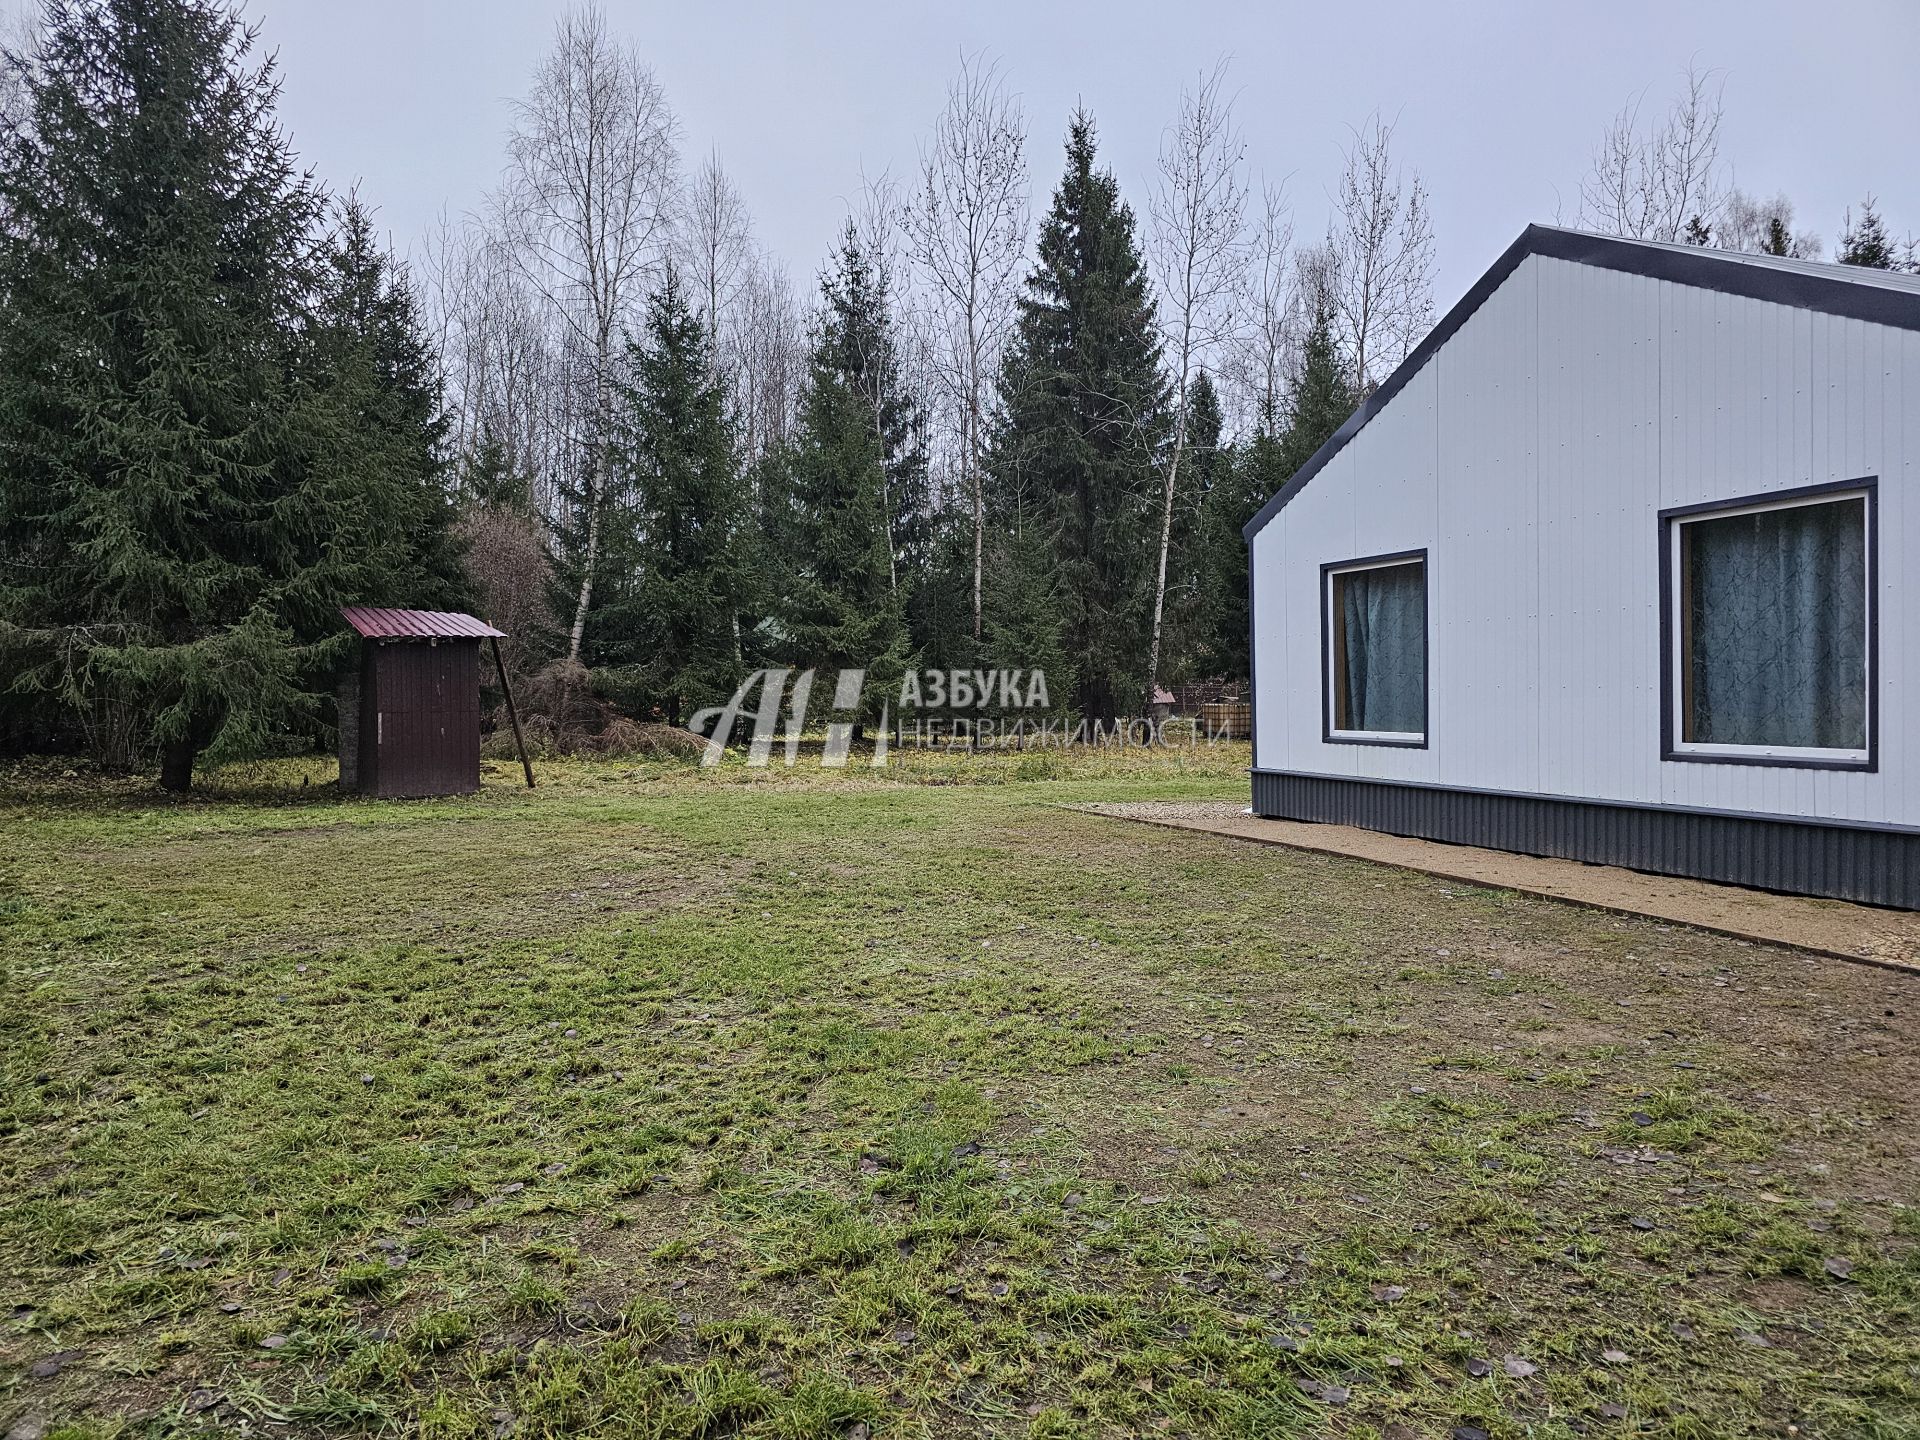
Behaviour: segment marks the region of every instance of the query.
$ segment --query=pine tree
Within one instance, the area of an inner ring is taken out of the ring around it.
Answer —
[[[219,0],[50,0],[28,85],[28,117],[0,154],[0,443],[7,482],[0,492],[0,641],[14,685],[68,705],[95,729],[96,744],[119,759],[159,755],[164,786],[186,789],[197,758],[244,754],[317,717],[327,679],[350,645],[334,607],[387,589],[419,511],[391,506],[392,488],[358,485],[367,473],[352,457],[315,448],[342,432],[310,311],[320,282],[322,197],[297,165],[273,115],[279,86],[272,60],[253,61],[254,34]]]
[[[1862,202],[1860,217],[1856,224],[1850,209],[1845,218],[1836,257],[1838,263],[1885,270],[1898,269],[1897,253],[1883,220],[1875,208],[1875,198],[1869,194]]]
[[[649,299],[644,341],[628,345],[628,381],[619,389],[617,454],[629,478],[636,576],[626,597],[603,611],[599,624],[610,663],[624,667],[619,687],[633,691],[641,705],[656,706],[676,725],[698,708],[725,700],[741,678],[736,626],[740,605],[739,537],[744,517],[743,493],[721,385],[711,361],[707,328],[688,306],[677,277],[670,269],[663,288]]]
[[[1094,123],[1084,111],[1069,122],[1065,171],[1039,233],[1037,264],[1029,276],[998,384],[998,408],[990,467],[998,508],[1031,511],[1045,528],[1056,560],[1060,603],[1053,619],[1060,647],[1076,661],[1075,707],[1085,719],[1108,723],[1140,689],[1150,593],[1157,452],[1167,431],[1167,387],[1160,369],[1149,284],[1136,239],[1134,218],[1110,172],[1097,169]]]
[[[876,718],[885,699],[896,693],[908,658],[905,599],[898,584],[898,553],[890,538],[889,455],[899,456],[883,408],[877,425],[872,372],[872,299],[860,246],[842,244],[834,269],[822,278],[823,307],[815,325],[795,438],[784,458],[784,482],[771,523],[769,551],[782,565],[772,620],[776,652],[786,663],[828,671],[863,667],[868,673],[862,708],[862,721]]]

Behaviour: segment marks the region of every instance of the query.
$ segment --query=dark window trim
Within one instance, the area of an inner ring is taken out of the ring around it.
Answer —
[[[1430,700],[1433,624],[1430,568],[1427,548],[1423,548],[1321,564],[1320,571],[1320,661],[1324,744],[1371,746],[1408,749],[1428,749],[1431,725]],[[1378,738],[1362,734],[1336,733],[1333,724],[1333,696],[1330,595],[1332,573],[1386,567],[1417,562],[1421,563],[1425,621],[1422,685],[1422,729],[1418,739]]]
[[[1663,509],[1658,514],[1660,609],[1660,650],[1661,758],[1663,762],[1847,771],[1866,774],[1878,772],[1880,730],[1879,715],[1878,474]],[[1674,633],[1675,616],[1674,525],[1691,519],[1749,507],[1786,504],[1857,492],[1865,498],[1865,550],[1867,601],[1867,753],[1865,759],[1845,760],[1782,756],[1709,754],[1678,749],[1675,740]]]

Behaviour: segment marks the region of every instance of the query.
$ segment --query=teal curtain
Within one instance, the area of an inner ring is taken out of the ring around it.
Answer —
[[[1417,734],[1425,730],[1426,636],[1426,603],[1424,563],[1412,563],[1335,574],[1335,599],[1344,642],[1344,674],[1337,677],[1343,702],[1336,720],[1339,728],[1357,731]]]
[[[1853,498],[1684,523],[1682,535],[1687,633],[1683,740],[1703,744],[1860,749],[1866,748],[1867,642],[1865,500]]]

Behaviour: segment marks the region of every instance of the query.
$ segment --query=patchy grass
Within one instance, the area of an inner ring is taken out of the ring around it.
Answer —
[[[913,755],[886,771],[692,771],[651,764],[550,765],[529,795],[502,765],[478,797],[424,803],[345,802],[300,762],[223,775],[207,797],[164,804],[144,786],[23,767],[0,784],[0,1432],[25,1416],[82,1436],[225,1430],[353,1436],[769,1436],[1470,1435],[1908,1435],[1920,1426],[1920,1274],[1912,980],[1344,860],[1135,826],[1061,809],[1059,801],[1238,794],[1244,749],[1166,755]]]

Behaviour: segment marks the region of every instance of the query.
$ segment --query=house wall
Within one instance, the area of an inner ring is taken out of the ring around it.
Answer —
[[[1531,254],[1400,391],[1253,539],[1256,770],[1751,815],[1801,816],[1879,826],[1920,827],[1920,820],[1920,501],[1920,333]],[[1660,510],[1877,474],[1879,768],[1875,773],[1661,760]],[[1322,738],[1320,565],[1422,547],[1428,550],[1430,731],[1424,750],[1327,743]]]

